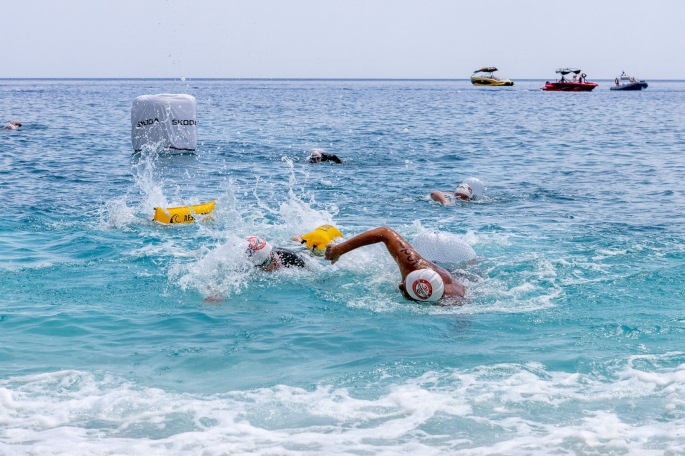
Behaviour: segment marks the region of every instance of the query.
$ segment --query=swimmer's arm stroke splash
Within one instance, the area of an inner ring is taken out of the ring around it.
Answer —
[[[400,290],[404,291],[404,282],[408,274],[419,269],[432,269],[440,275],[443,281],[446,295],[463,297],[465,293],[464,287],[455,281],[447,270],[423,258],[405,239],[389,227],[379,227],[360,234],[344,242],[337,244],[329,244],[326,249],[325,259],[330,260],[332,264],[336,263],[342,255],[361,247],[382,242],[399,267],[403,282],[400,285]]]

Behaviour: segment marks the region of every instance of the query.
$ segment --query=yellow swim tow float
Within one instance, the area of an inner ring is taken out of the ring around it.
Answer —
[[[162,223],[168,224],[191,223],[196,220],[196,216],[201,215],[206,215],[212,212],[215,206],[215,201],[210,201],[205,203],[191,206],[183,206],[167,208],[155,207],[155,212],[153,220]]]
[[[329,243],[335,239],[343,237],[342,233],[335,227],[331,225],[323,225],[318,227],[313,231],[302,236],[301,235],[302,243],[305,244],[315,255],[322,255],[325,253],[326,247]]]

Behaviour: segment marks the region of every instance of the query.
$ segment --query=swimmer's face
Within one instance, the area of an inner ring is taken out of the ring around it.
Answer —
[[[413,301],[417,301],[414,299],[407,293],[406,288],[404,282],[400,282],[402,283],[399,283],[398,287],[400,290],[403,297],[408,300]]]
[[[458,185],[455,190],[455,197],[459,199],[465,200],[469,201],[472,197],[473,192],[470,186],[469,186],[464,183]]]
[[[257,266],[262,270],[268,272],[276,270],[280,267],[280,260],[277,253],[273,252],[270,255],[269,260],[268,258],[263,265]]]

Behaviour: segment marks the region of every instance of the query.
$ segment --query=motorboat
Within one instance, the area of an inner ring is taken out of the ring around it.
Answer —
[[[561,74],[561,78],[554,82],[547,81],[544,87],[540,88],[544,91],[553,91],[576,92],[592,91],[599,84],[586,81],[586,73],[581,73],[581,69],[565,68],[556,69],[556,74]],[[566,77],[571,74],[574,75],[569,79]]]
[[[610,86],[610,90],[639,90],[646,89],[648,86],[647,82],[643,80],[639,80],[626,74],[627,73],[623,72],[619,77],[615,78],[615,86],[611,87]]]
[[[499,70],[495,67],[483,67],[473,72],[471,79],[472,84],[478,86],[513,86],[514,82],[508,79],[504,78],[500,78],[494,75],[494,71],[495,72]]]

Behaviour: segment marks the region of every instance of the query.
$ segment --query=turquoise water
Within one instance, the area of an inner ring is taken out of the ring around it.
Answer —
[[[569,454],[682,454],[685,450],[685,313],[682,296],[685,259],[685,82],[653,81],[645,92],[612,93],[606,80],[592,93],[562,94],[539,91],[545,81],[521,81],[508,90],[474,88],[466,81],[1,80],[0,113],[25,123],[20,131],[0,131],[0,453],[7,454]],[[400,273],[383,248],[374,246],[350,253],[333,266],[311,256],[307,269],[266,274],[245,266],[239,240],[254,233],[281,247],[298,248],[289,238],[325,223],[334,223],[348,237],[379,225],[391,226],[410,240],[425,228],[457,233],[476,250],[479,260],[454,271],[468,291],[464,306],[430,306],[404,301],[397,289]],[[198,153],[173,156],[148,151],[133,157],[130,142],[130,104],[137,95],[166,92],[194,94],[198,103]],[[217,199],[213,220],[186,226],[164,226],[151,222],[153,207],[205,202]],[[431,190],[450,190],[469,175],[481,178],[488,186],[482,199],[445,208],[429,200]],[[342,157],[345,164],[306,164],[304,160],[314,146]],[[226,298],[217,304],[204,299],[219,292]]]

